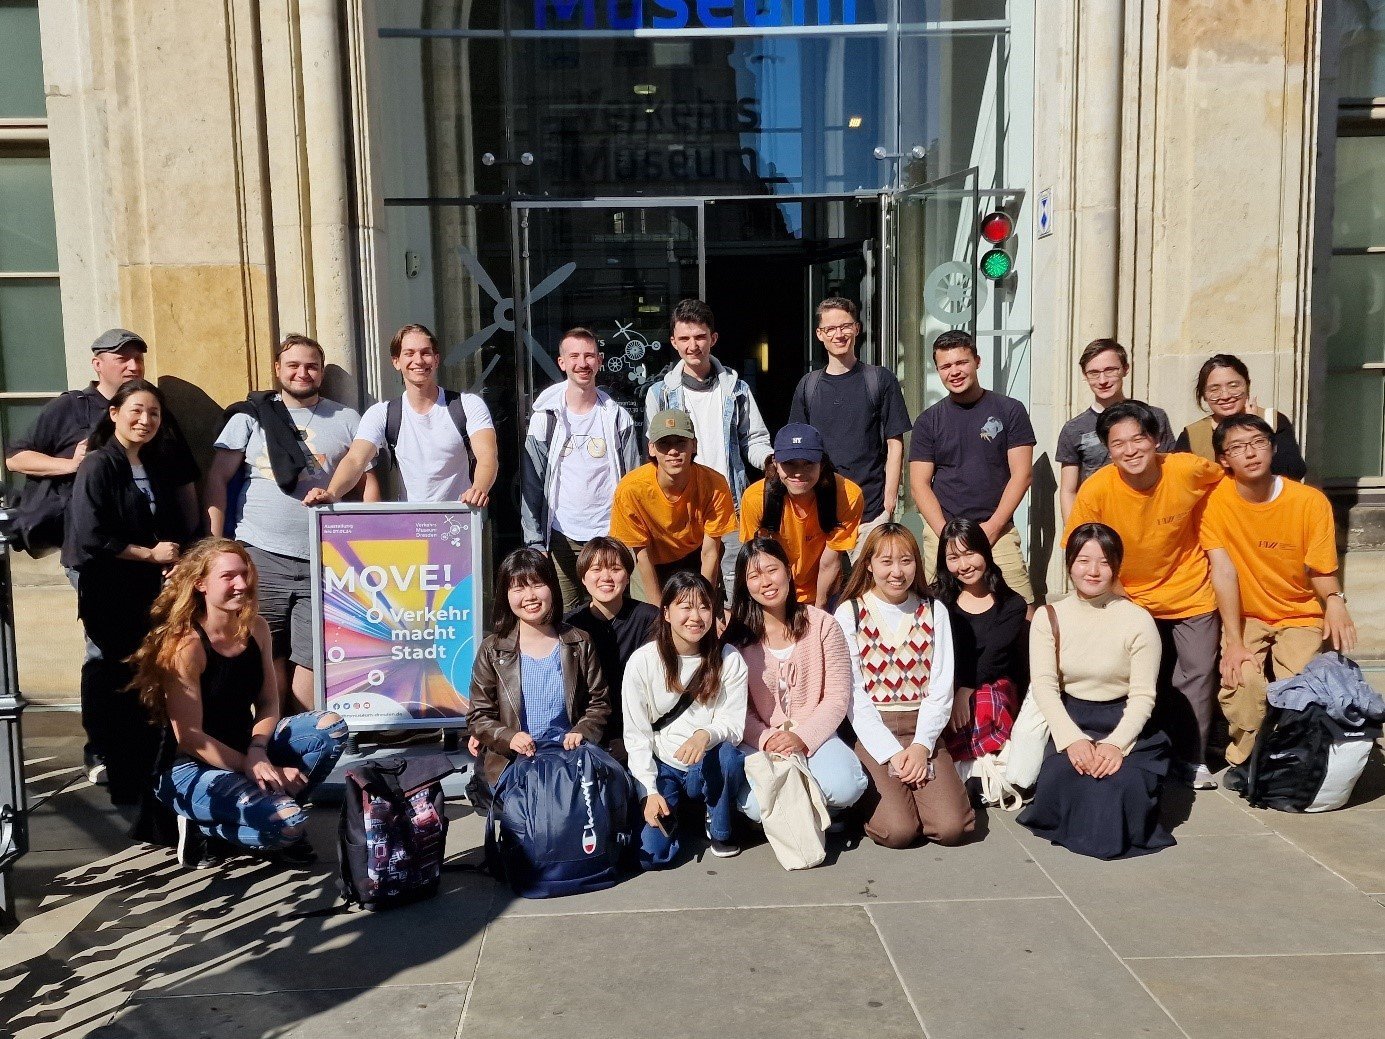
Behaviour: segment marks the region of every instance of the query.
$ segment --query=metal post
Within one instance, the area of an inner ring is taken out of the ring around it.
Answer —
[[[13,922],[14,909],[9,880],[9,869],[28,849],[28,827],[21,715],[25,704],[18,681],[9,534],[14,516],[13,510],[0,503],[0,919]]]

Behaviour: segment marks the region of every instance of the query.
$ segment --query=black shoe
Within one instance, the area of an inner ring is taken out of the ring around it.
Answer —
[[[316,863],[318,857],[307,837],[302,837],[292,843],[270,853],[270,859],[277,864],[296,869],[304,869]]]
[[[1222,780],[1222,786],[1227,790],[1244,795],[1248,788],[1248,767],[1244,764],[1229,767],[1223,775]]]
[[[177,815],[178,838],[176,853],[179,864],[189,869],[204,869],[217,867],[224,861],[221,855],[212,850],[208,839],[199,828],[186,817]]]

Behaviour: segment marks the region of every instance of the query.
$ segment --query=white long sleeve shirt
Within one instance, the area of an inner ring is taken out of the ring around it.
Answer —
[[[922,744],[931,754],[942,731],[950,719],[954,696],[954,653],[948,610],[935,599],[930,610],[933,633],[930,677],[927,694],[919,703],[914,743]],[[853,693],[848,718],[860,742],[877,762],[884,763],[904,748],[886,726],[877,707],[866,691],[860,658],[854,600],[838,606],[835,616],[845,635],[853,674]],[[892,643],[902,643],[908,634],[919,600],[913,593],[899,606],[887,603],[868,591],[866,598],[868,607],[879,622],[883,638]]]
[[[675,752],[700,729],[709,733],[708,752],[722,742],[741,743],[746,719],[748,670],[738,650],[723,646],[720,689],[711,703],[693,703],[682,715],[656,734],[651,725],[675,706],[682,694],[669,689],[657,645],[650,641],[636,650],[628,661],[624,675],[622,696],[625,744],[629,770],[638,784],[641,798],[656,790],[657,760],[682,772],[689,767],[674,757]],[[680,682],[687,682],[697,670],[700,658],[696,656],[680,656]]]

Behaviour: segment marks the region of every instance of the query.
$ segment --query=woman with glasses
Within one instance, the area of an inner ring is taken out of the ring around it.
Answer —
[[[1210,412],[1206,417],[1187,426],[1178,437],[1174,450],[1196,454],[1211,461],[1216,461],[1212,435],[1225,419],[1233,415],[1248,414],[1263,418],[1274,431],[1272,474],[1302,481],[1308,470],[1289,419],[1273,409],[1258,406],[1251,393],[1251,380],[1247,366],[1236,355],[1218,354],[1209,358],[1200,368],[1196,382],[1195,399],[1199,407]]]

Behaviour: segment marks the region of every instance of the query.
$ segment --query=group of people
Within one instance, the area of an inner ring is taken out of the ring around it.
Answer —
[[[713,853],[735,854],[737,816],[760,817],[743,764],[748,751],[802,755],[832,814],[860,817],[870,838],[888,847],[965,841],[975,814],[955,764],[995,751],[996,726],[1031,691],[1053,738],[1025,824],[1075,850],[1110,858],[1164,846],[1154,809],[1164,776],[1208,788],[1207,741],[1218,702],[1230,727],[1228,785],[1236,784],[1264,712],[1267,679],[1297,673],[1325,643],[1349,651],[1356,638],[1337,576],[1334,528],[1328,500],[1309,485],[1289,421],[1254,404],[1246,366],[1229,354],[1207,360],[1196,393],[1211,413],[1174,439],[1166,414],[1125,396],[1128,356],[1115,340],[1095,340],[1078,360],[1094,402],[1063,428],[1057,445],[1070,597],[1038,612],[1014,516],[1031,483],[1036,436],[1022,403],[981,386],[976,342],[961,330],[938,335],[932,353],[946,395],[911,422],[897,378],[856,355],[861,328],[855,302],[835,296],[818,305],[815,333],[829,360],[798,383],[788,422],[772,439],[748,384],[715,357],[716,318],[700,299],[677,304],[669,332],[679,360],[646,388],[644,427],[596,383],[603,363],[596,335],[577,327],[561,337],[557,361],[565,379],[535,399],[518,474],[524,543],[496,571],[492,631],[477,652],[468,725],[489,781],[542,737],[605,743],[627,762],[644,798],[643,864],[654,869],[677,858],[679,804],[701,800]],[[440,349],[427,327],[405,325],[389,345],[405,394],[358,413],[323,396],[324,352],[311,338],[287,336],[275,357],[276,391],[255,393],[228,412],[198,504],[198,468],[158,388],[143,379],[144,341],[118,329],[93,344],[94,383],[55,400],[5,461],[69,501],[61,545],[89,643],[81,683],[89,772],[121,804],[153,794],[179,814],[190,857],[208,857],[205,835],[307,858],[296,802],[340,755],[346,724],[313,708],[308,508],[353,497],[379,501],[393,469],[404,500],[486,506],[499,471],[495,430],[483,399],[439,386]],[[908,487],[922,520],[922,543],[895,519],[909,433]]]

